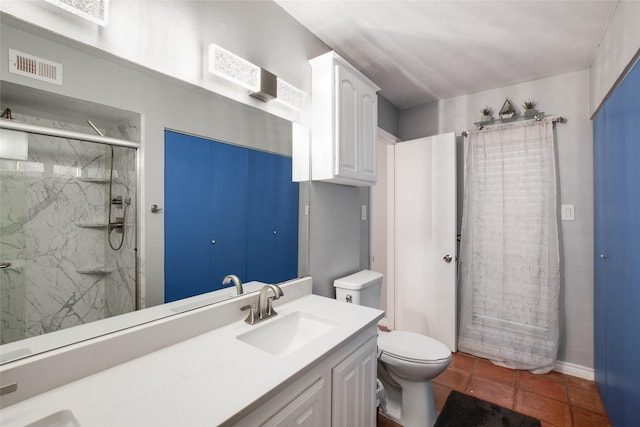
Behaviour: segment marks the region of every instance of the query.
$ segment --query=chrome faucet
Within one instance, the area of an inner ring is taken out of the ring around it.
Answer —
[[[273,309],[272,304],[273,300],[278,299],[283,296],[283,292],[278,285],[266,285],[261,288],[259,295],[258,301],[259,319],[265,319],[277,315],[277,313]],[[273,297],[267,297],[267,295],[269,290],[272,290],[274,295]]]
[[[272,307],[273,300],[278,299],[284,295],[282,289],[277,285],[266,285],[261,288],[259,295],[257,304],[250,304],[242,307],[241,310],[250,310],[249,314],[245,320],[245,322],[252,325],[277,315],[277,313]],[[270,290],[273,292],[274,296],[267,296]]]
[[[222,282],[223,285],[226,285],[232,282],[234,283],[236,289],[237,295],[239,295],[243,294],[243,289],[241,281],[236,275],[230,274],[232,275],[229,275],[225,276]]]

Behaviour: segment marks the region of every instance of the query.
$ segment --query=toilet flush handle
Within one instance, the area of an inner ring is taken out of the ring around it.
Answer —
[[[352,303],[352,299],[353,299],[351,294],[347,294],[346,298],[345,299],[347,303]]]

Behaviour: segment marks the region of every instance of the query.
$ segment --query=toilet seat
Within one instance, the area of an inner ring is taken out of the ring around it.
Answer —
[[[415,333],[406,331],[392,331],[390,332],[380,332],[378,338],[378,346],[381,352],[386,356],[405,361],[422,364],[438,364],[451,359],[451,351],[442,343],[430,337]]]

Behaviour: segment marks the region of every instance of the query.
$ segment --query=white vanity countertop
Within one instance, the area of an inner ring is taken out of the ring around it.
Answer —
[[[277,307],[278,316],[253,326],[238,321],[65,385],[2,409],[0,416],[2,426],[23,426],[63,410],[70,410],[80,426],[208,426],[219,425],[257,401],[264,401],[271,390],[287,381],[291,376],[304,369],[366,327],[373,324],[382,317],[383,312],[314,295],[307,295]],[[242,333],[258,328],[295,311],[303,311],[329,320],[337,324],[332,330],[316,339],[312,345],[308,345],[288,355],[274,356],[235,338]]]

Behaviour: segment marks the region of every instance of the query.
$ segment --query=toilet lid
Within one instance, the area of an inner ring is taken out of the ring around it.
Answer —
[[[450,358],[451,352],[448,347],[436,340],[427,336],[407,331],[393,331],[385,333],[380,331],[378,338],[378,346],[381,351],[391,356],[410,361],[427,363]]]

